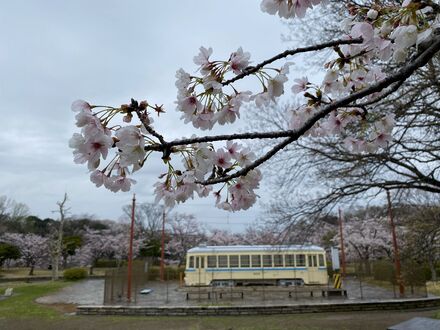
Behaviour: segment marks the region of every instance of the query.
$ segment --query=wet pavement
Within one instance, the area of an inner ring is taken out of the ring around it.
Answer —
[[[344,280],[343,287],[347,291],[348,297],[323,297],[321,292],[332,288],[323,286],[319,287],[269,287],[271,286],[220,288],[207,287],[197,288],[181,288],[177,281],[164,282],[156,281],[151,281],[141,287],[134,288],[137,293],[132,299],[131,304],[142,306],[186,306],[215,305],[226,306],[249,305],[292,304],[301,304],[343,302],[350,302],[358,300],[386,300],[396,298],[396,294],[393,289],[387,289],[371,285],[354,278]],[[95,279],[82,281],[65,288],[53,295],[37,298],[38,303],[55,304],[100,305],[104,304],[104,280]],[[107,302],[110,304],[119,305],[128,303],[125,294],[119,294],[115,291],[113,300]],[[417,294],[409,297],[421,297],[426,296],[426,292],[417,292]],[[141,289],[152,289],[150,294],[140,294]]]

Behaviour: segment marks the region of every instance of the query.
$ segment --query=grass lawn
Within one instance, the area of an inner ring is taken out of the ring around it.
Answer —
[[[17,319],[22,318],[59,318],[61,314],[51,307],[39,304],[33,301],[39,297],[44,296],[57,291],[62,288],[71,284],[71,282],[62,281],[50,282],[26,284],[19,282],[13,282],[2,284],[0,288],[1,295],[7,287],[14,287],[14,292],[13,296],[0,301],[0,319],[9,318],[13,318]]]
[[[431,282],[427,282],[427,287],[428,293],[432,294],[433,295],[440,296],[440,282],[435,282],[429,281]]]
[[[11,278],[28,277],[29,272],[30,268],[22,267],[18,268],[14,268],[10,267],[12,268],[4,268],[0,269],[0,278]],[[43,276],[50,276],[52,275],[51,270],[43,269],[36,269],[38,268],[34,269],[34,277]],[[93,270],[93,274],[96,275],[105,275],[105,271],[109,269],[110,268],[94,268]],[[59,274],[61,275],[63,274],[63,270],[60,270]]]

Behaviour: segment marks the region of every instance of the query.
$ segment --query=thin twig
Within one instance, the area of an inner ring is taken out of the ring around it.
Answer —
[[[223,87],[256,72],[268,64],[280,59],[300,53],[311,52],[333,47],[340,45],[357,44],[361,44],[364,40],[361,38],[357,38],[355,39],[341,39],[328,42],[312,46],[306,47],[302,47],[290,50],[287,50],[277,55],[254,66],[249,67],[244,70],[244,72],[222,83]]]

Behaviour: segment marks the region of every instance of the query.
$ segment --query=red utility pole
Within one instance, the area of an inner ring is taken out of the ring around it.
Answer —
[[[396,235],[391,203],[391,199],[389,190],[387,188],[386,193],[387,193],[388,207],[388,212],[391,229],[392,235],[393,244],[396,274],[396,279],[399,286],[399,291],[400,297],[403,297],[405,288],[402,282],[401,275],[401,268],[399,252]]]
[[[163,281],[165,280],[165,276],[164,261],[164,255],[165,237],[165,208],[164,206],[163,213],[162,229],[161,242],[161,254],[160,273],[160,280]]]
[[[343,277],[345,277],[346,273],[346,269],[345,252],[344,244],[343,231],[343,218],[341,209],[339,207],[339,224],[340,236],[341,254],[342,276]]]
[[[135,194],[133,194],[132,205],[131,220],[130,235],[129,248],[128,257],[127,284],[127,301],[130,302],[131,300],[131,290],[132,274],[132,270],[133,248],[134,229],[135,209]]]

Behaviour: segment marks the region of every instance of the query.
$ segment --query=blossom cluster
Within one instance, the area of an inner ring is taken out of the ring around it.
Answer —
[[[187,138],[188,143],[167,142],[152,127],[152,120],[146,109],[163,112],[162,107],[132,100],[131,104],[116,108],[95,106],[80,100],[73,103],[72,109],[76,113],[76,125],[81,129],[81,133],[75,133],[69,142],[76,163],[86,163],[91,173],[91,181],[112,191],[128,191],[135,181],[128,176],[142,168],[151,152],[158,151],[163,153],[163,160],[167,169],[155,186],[156,201],[163,200],[166,206],[171,207],[197,195],[201,197],[215,195],[217,208],[233,211],[247,209],[255,203],[262,173],[253,166],[258,159],[250,149],[226,138],[215,141],[228,141],[225,146],[218,148],[212,143],[199,143]],[[380,148],[386,149],[392,140],[394,118],[392,114],[380,113],[372,106],[385,92],[371,93],[346,106],[324,112],[335,101],[366,89],[387,77],[378,64],[391,61],[397,64],[407,61],[409,57],[430,44],[440,26],[440,16],[433,13],[433,9],[416,1],[404,0],[401,6],[382,5],[377,1],[361,6],[353,5],[349,7],[350,17],[340,22],[346,38],[334,45],[335,57],[325,64],[326,73],[322,83],[314,84],[306,76],[295,80],[290,89],[293,94],[301,96],[304,104],[290,111],[289,125],[291,129],[313,137],[336,135],[341,137],[346,148],[355,153],[373,152]],[[212,60],[213,48],[200,47],[199,53],[193,60],[198,69],[193,75],[180,68],[176,74],[177,99],[176,108],[184,122],[202,130],[210,130],[217,124],[221,125],[233,123],[240,117],[240,109],[244,103],[252,103],[261,108],[276,100],[287,91],[284,85],[288,82],[290,61],[273,68],[272,63],[289,55],[276,56],[260,64],[251,65],[250,54],[240,47],[230,55],[228,60]],[[327,1],[317,0],[262,0],[261,9],[265,12],[285,18],[304,17],[307,10]],[[261,89],[255,92],[239,89],[235,83],[251,76],[260,83]],[[103,169],[99,169],[102,160],[107,159],[110,149],[115,149],[114,156]],[[134,113],[138,117],[140,124],[131,124]],[[175,162],[175,158],[182,160],[181,165]],[[122,116],[122,120],[115,119]]]
[[[241,47],[231,54],[228,61],[218,61],[209,59],[213,52],[212,48],[201,47],[198,55],[194,57],[194,62],[198,67],[199,76],[193,76],[180,68],[176,73],[176,86],[178,90],[177,101],[177,110],[182,113],[182,118],[185,123],[191,122],[195,128],[199,128],[203,130],[210,129],[217,123],[221,125],[233,123],[240,117],[240,109],[244,102],[254,101],[259,105],[266,104],[284,93],[284,83],[288,80],[286,75],[289,71],[290,62],[285,64],[280,68],[263,68],[255,71],[250,65],[250,52],[244,52]],[[251,91],[238,91],[233,85],[233,78],[250,74],[256,77],[262,85],[262,92],[253,95]],[[230,91],[225,90],[228,86]]]
[[[430,25],[428,15],[432,10],[431,6],[420,8],[420,4],[405,0],[400,8],[382,7],[374,5],[370,8],[351,8],[352,16],[342,21],[342,28],[348,39],[362,38],[362,44],[342,45],[334,48],[338,57],[326,64],[327,71],[321,84],[317,85],[310,82],[307,77],[296,79],[292,89],[292,93],[302,95],[306,100],[306,104],[291,110],[290,125],[291,129],[298,129],[304,126],[306,122],[319,113],[321,109],[335,100],[360,91],[384,79],[386,75],[377,64],[393,60],[396,64],[406,61],[409,55],[422,45],[428,43],[432,40],[434,28],[439,25],[439,15]],[[323,120],[316,123],[307,133],[312,136],[342,135],[347,149],[353,152],[373,152],[380,148],[386,148],[392,139],[391,135],[394,124],[394,115],[375,113],[374,109],[353,106],[353,107],[337,109],[331,113]],[[360,104],[371,102],[380,97],[380,93],[374,93],[360,100]]]
[[[299,18],[303,18],[305,15],[307,10],[318,4],[328,2],[325,0],[263,0],[260,6],[262,11],[273,15],[278,14],[282,18],[293,18],[296,16]]]
[[[189,198],[193,198],[195,192],[200,197],[207,197],[213,190],[212,186],[204,185],[197,183],[204,181],[207,176],[222,176],[228,171],[235,169],[243,168],[251,164],[255,160],[256,156],[251,150],[235,142],[228,141],[225,147],[215,150],[212,144],[204,143],[199,143],[184,147],[179,150],[182,155],[184,170],[175,170],[169,161],[169,169],[167,173],[163,175],[166,180],[155,184],[156,203],[162,199],[167,207],[172,207],[177,203],[186,201]],[[225,182],[219,190],[212,192],[216,198],[216,206],[220,208],[232,211],[247,209],[255,202],[257,196],[254,190],[258,188],[262,173],[258,170],[252,170],[245,176]]]
[[[129,125],[122,128],[120,125],[110,126],[112,118],[119,114],[124,114],[124,122],[131,121],[132,114],[129,106],[124,105],[119,108],[91,106],[88,102],[82,100],[78,100],[72,103],[72,111],[76,112],[76,125],[81,128],[81,133],[74,133],[69,142],[69,146],[74,149],[73,153],[75,163],[87,163],[88,169],[92,172],[90,176],[91,181],[98,187],[103,186],[114,192],[121,191],[129,191],[131,186],[136,181],[126,176],[129,174],[141,168],[144,161],[146,160],[145,143],[149,138],[144,126],[140,125]],[[102,170],[97,169],[102,161],[108,157],[109,150],[114,147],[118,148],[116,154],[106,167]],[[93,112],[94,109],[99,111]]]

